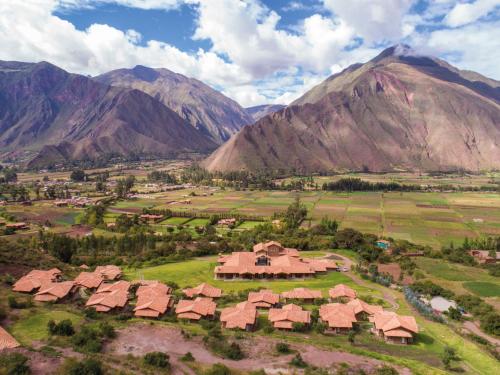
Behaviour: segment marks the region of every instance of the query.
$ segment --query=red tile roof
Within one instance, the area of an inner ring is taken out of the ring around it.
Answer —
[[[308,264],[313,268],[315,272],[325,272],[330,270],[334,270],[338,269],[338,265],[334,262],[329,260],[323,259],[303,258],[302,261],[303,262]]]
[[[47,302],[49,301],[54,302],[67,296],[72,290],[75,285],[73,281],[65,281],[63,282],[51,282],[43,285],[35,295],[34,300],[41,302]]]
[[[78,285],[89,289],[94,289],[99,287],[103,281],[103,278],[100,273],[92,272],[82,272],[75,278],[74,282]]]
[[[183,292],[187,297],[192,298],[196,296],[202,296],[212,298],[216,298],[221,297],[222,293],[222,290],[218,288],[212,286],[206,283],[203,283],[193,288],[184,289]]]
[[[296,288],[292,290],[285,292],[282,293],[282,297],[288,299],[315,299],[322,298],[322,294],[321,291],[317,290],[312,290],[305,288]]]
[[[255,324],[258,313],[255,307],[252,303],[248,302],[242,302],[233,307],[229,307],[222,310],[220,318],[221,322],[225,323],[225,327],[230,329],[235,328],[245,329],[249,326],[254,326]]]
[[[344,297],[351,299],[355,299],[357,295],[355,291],[351,288],[343,284],[337,284],[335,287],[329,290],[329,295],[332,299]]]
[[[280,296],[274,293],[270,290],[261,290],[257,292],[249,292],[248,297],[248,302],[252,303],[256,307],[269,308],[279,303]]]
[[[5,329],[0,326],[0,351],[1,351],[5,349],[9,349],[19,347],[20,345],[15,338],[8,333]]]
[[[55,281],[62,273],[58,268],[54,268],[50,270],[33,270],[26,275],[21,278],[15,283],[13,287],[13,291],[29,293],[34,291],[39,288],[44,284]]]
[[[326,304],[321,306],[319,311],[320,317],[322,321],[328,324],[329,328],[345,328],[350,329],[353,327],[353,323],[357,321],[353,307],[345,304],[332,303],[330,304]]]
[[[180,300],[176,308],[176,313],[178,318],[183,319],[198,320],[204,317],[212,317],[215,313],[216,305],[211,298],[206,298],[198,297],[194,300]]]
[[[310,312],[304,310],[299,306],[292,304],[288,304],[279,309],[275,308],[271,308],[269,311],[268,318],[273,324],[275,328],[292,329],[293,327],[293,323],[300,323],[309,324],[311,320]]]
[[[369,315],[373,315],[375,314],[383,311],[383,307],[375,305],[371,305],[361,300],[356,298],[348,302],[347,305],[352,307],[354,310],[355,314],[358,314],[363,312]]]
[[[384,311],[375,314],[371,320],[374,324],[376,330],[382,330],[385,336],[394,337],[409,337],[408,333],[411,335],[418,332],[418,327],[415,318],[412,316],[402,316],[397,314],[393,312]],[[405,331],[404,335],[401,331]]]
[[[137,290],[136,294],[138,298],[134,312],[135,310],[135,316],[144,317],[158,317],[166,312],[173,302],[173,297],[169,293],[171,292],[171,288],[159,282],[147,282],[146,285],[141,285]]]
[[[121,277],[122,273],[121,269],[117,266],[113,265],[107,265],[105,266],[97,266],[94,272],[95,273],[99,274],[106,280],[115,280],[120,277]]]
[[[103,283],[97,290],[89,299],[86,304],[87,307],[92,307],[96,309],[96,311],[102,312],[106,312],[112,309],[117,308],[123,308],[126,304],[128,300],[128,291],[130,287],[130,283],[125,281],[119,281],[115,283],[111,284]]]

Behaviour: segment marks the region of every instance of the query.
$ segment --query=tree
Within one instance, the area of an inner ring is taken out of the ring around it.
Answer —
[[[456,350],[454,348],[447,346],[446,346],[443,354],[442,361],[446,369],[450,369],[451,365],[451,362],[459,359],[456,354]]]
[[[351,344],[352,345],[355,343],[355,339],[356,333],[353,331],[349,331],[348,338],[348,340]]]
[[[84,170],[80,169],[74,169],[70,175],[70,179],[75,182],[80,182],[85,181],[86,177]]]
[[[294,202],[288,207],[284,217],[284,221],[286,228],[291,229],[297,229],[300,225],[307,215],[307,209],[301,202],[299,197],[296,197]]]
[[[62,373],[68,375],[103,375],[104,373],[101,362],[97,360],[92,358],[88,358],[82,361],[78,361],[73,358],[68,358],[64,363],[62,367]]]

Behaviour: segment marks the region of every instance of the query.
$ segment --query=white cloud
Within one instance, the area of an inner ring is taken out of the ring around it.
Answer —
[[[496,9],[500,6],[500,0],[477,0],[471,3],[462,3],[456,4],[450,12],[446,16],[444,20],[445,24],[451,27],[456,27],[465,25],[473,22],[487,15]]]
[[[412,0],[323,0],[324,6],[336,16],[344,20],[347,24],[355,29],[357,34],[362,37],[369,43],[374,42],[391,41],[398,40],[409,30],[404,28],[404,19],[412,4]]]
[[[162,9],[167,10],[176,8],[181,5],[185,1],[179,0],[58,0],[58,8],[91,8],[97,5],[102,4],[114,4],[129,7],[141,9]]]

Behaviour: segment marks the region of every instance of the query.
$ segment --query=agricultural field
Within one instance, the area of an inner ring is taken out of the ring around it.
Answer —
[[[368,192],[340,193],[317,191],[304,192],[219,190],[206,194],[206,189],[198,188],[153,194],[151,199],[142,199],[127,201],[122,201],[111,207],[110,211],[140,213],[144,208],[161,209],[168,209],[190,213],[194,216],[199,212],[206,215],[222,213],[260,216],[268,220],[275,212],[283,212],[293,201],[295,196],[299,196],[309,212],[308,220],[303,223],[304,228],[318,223],[324,215],[336,219],[342,228],[350,227],[380,236],[388,236],[438,248],[451,242],[461,243],[466,236],[472,238],[484,235],[500,235],[500,195],[491,193],[467,192],[440,193],[436,192]],[[170,218],[161,223],[168,225],[185,225],[195,226],[183,218]],[[189,193],[195,193],[190,197],[191,205],[168,205],[162,202],[181,200]],[[250,229],[259,223],[246,221],[236,229]]]

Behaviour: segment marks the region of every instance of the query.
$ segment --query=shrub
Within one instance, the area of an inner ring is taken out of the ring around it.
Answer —
[[[31,373],[30,368],[28,364],[28,358],[20,353],[11,353],[9,354],[4,354],[0,355],[0,373],[8,375],[27,375]]]
[[[181,357],[181,361],[188,362],[193,362],[195,359],[191,352],[187,352],[184,356]]]
[[[24,309],[30,306],[30,303],[26,302],[27,301],[21,302],[17,301],[17,299],[13,296],[9,296],[8,299],[8,304],[10,308],[15,309]]]
[[[153,367],[162,368],[168,368],[170,365],[169,361],[169,357],[166,353],[160,352],[149,352],[151,353],[147,353],[144,357],[143,360],[145,364]]]
[[[73,326],[71,320],[63,320],[57,324],[54,320],[50,320],[47,325],[48,329],[50,335],[67,336],[70,336],[74,335],[75,331]]]
[[[99,325],[100,332],[102,336],[106,338],[111,339],[116,337],[116,332],[113,326],[107,322],[101,322]]]
[[[210,369],[205,372],[205,375],[231,375],[231,372],[229,368],[223,364],[217,363],[218,364],[214,364]]]
[[[277,352],[283,354],[287,354],[291,352],[291,350],[288,344],[283,342],[281,342],[276,344],[276,348]]]
[[[305,368],[308,366],[299,353],[297,353],[292,359],[290,362],[290,365],[300,368]]]
[[[398,375],[398,371],[392,367],[387,365],[385,365],[381,367],[376,369],[375,374],[378,375]]]
[[[76,334],[72,337],[72,343],[76,351],[77,350],[92,353],[97,353],[101,351],[102,345],[99,337],[97,332],[93,329],[86,326],[84,326],[81,331]]]
[[[294,322],[292,325],[292,330],[295,332],[304,332],[308,330],[308,326],[306,324],[299,322]]]
[[[88,358],[82,361],[78,361],[73,358],[68,358],[64,363],[62,367],[63,371],[61,372],[66,375],[103,375],[104,373],[101,362],[97,360],[92,358]]]

